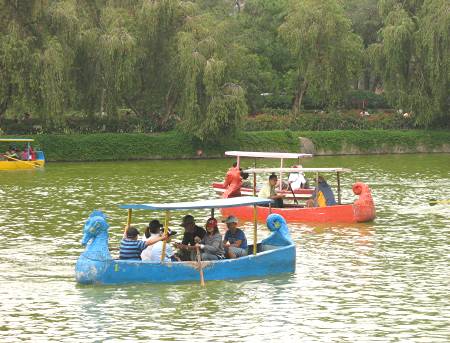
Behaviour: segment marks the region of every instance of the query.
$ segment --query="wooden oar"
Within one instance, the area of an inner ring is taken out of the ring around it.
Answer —
[[[432,206],[439,204],[450,204],[450,200],[439,200],[433,199],[429,201],[429,205]]]
[[[7,157],[5,158],[20,162],[31,165],[32,166],[39,169],[40,165],[30,162],[21,160],[4,154],[0,154],[2,156]]]
[[[202,266],[201,255],[199,246],[196,246],[197,256],[197,260],[199,265],[200,281],[201,286],[204,287],[205,285],[203,270]]]
[[[295,194],[291,186],[291,183],[288,183],[289,189],[290,189],[294,199],[295,204],[298,204],[298,202],[296,198]]]

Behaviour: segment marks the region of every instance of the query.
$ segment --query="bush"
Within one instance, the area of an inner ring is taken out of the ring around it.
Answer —
[[[377,94],[373,92],[369,91],[361,90],[353,90],[349,92],[349,93],[345,101],[346,108],[351,109],[363,109],[361,108],[370,109],[391,108],[391,107],[386,98],[383,94]]]
[[[302,114],[296,118],[289,116],[285,116],[266,114],[246,118],[243,123],[243,129],[247,131],[281,130],[285,129],[296,130],[316,131],[366,129],[411,129],[415,126],[413,118],[406,118],[396,113],[388,113],[374,114],[367,116],[360,116],[358,112],[342,113],[308,112]]]

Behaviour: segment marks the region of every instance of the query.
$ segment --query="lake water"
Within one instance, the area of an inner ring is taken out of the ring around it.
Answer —
[[[286,340],[316,342],[450,342],[450,205],[429,206],[429,199],[450,199],[450,155],[446,154],[319,157],[303,161],[304,167],[349,167],[354,173],[343,177],[343,200],[353,200],[350,185],[356,180],[369,183],[379,215],[373,223],[345,225],[289,225],[297,247],[296,273],[256,280],[207,282],[206,289],[195,283],[160,285],[78,286],[74,279],[74,264],[83,250],[80,244],[82,226],[91,210],[98,208],[107,212],[110,224],[110,246],[115,257],[127,212],[117,207],[124,203],[194,200],[216,197],[210,186],[212,181],[222,179],[232,160],[157,161],[106,163],[49,163],[43,171],[0,172],[0,266],[0,341],[5,342],[22,340],[61,341],[200,341],[204,342],[275,341]],[[150,219],[163,217],[151,212],[134,211],[133,222],[143,229]],[[185,212],[175,212],[172,217],[172,228],[182,231],[178,225]],[[199,223],[203,224],[209,216],[209,211],[193,212]],[[242,223],[251,241],[251,223]],[[261,238],[269,233],[262,225],[259,230]],[[276,163],[259,162],[258,166],[276,166]],[[328,182],[334,187],[336,181],[331,175]],[[254,162],[249,160],[242,165],[249,166]]]

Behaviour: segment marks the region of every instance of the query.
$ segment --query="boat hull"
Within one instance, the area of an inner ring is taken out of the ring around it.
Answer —
[[[0,171],[6,171],[6,170],[10,171],[19,170],[28,170],[39,169],[45,166],[45,157],[43,152],[41,151],[36,151],[36,155],[37,159],[36,160],[28,161],[13,161],[15,160],[10,161],[4,160],[0,161]]]
[[[17,161],[0,161],[0,171],[5,170],[29,170],[36,169],[44,167],[45,163],[45,160],[36,160],[32,161],[25,161],[21,162]]]
[[[375,217],[375,208],[371,206],[359,206],[352,204],[345,205],[338,205],[322,207],[305,208],[273,208],[257,206],[257,215],[258,221],[264,222],[268,216],[273,213],[280,214],[285,218],[287,222],[298,222],[329,223],[346,223],[365,222],[372,221]],[[240,206],[242,207],[228,208],[221,209],[221,215],[226,216],[233,215],[243,220],[252,221],[253,219],[253,206]]]
[[[135,261],[108,259],[104,261],[98,261],[87,258],[81,255],[76,266],[76,281],[81,284],[106,284],[149,283],[167,283],[199,281],[199,264],[195,262],[174,262],[164,263],[133,260]],[[204,280],[230,280],[246,278],[259,278],[284,273],[291,273],[295,271],[295,263],[296,255],[294,244],[275,249],[261,252],[256,255],[251,255],[237,259],[228,259],[216,261],[202,261]]]

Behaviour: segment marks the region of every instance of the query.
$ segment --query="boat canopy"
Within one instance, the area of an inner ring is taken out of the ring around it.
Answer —
[[[352,172],[351,169],[345,168],[253,168],[249,169],[243,171],[249,173],[256,173],[254,174],[263,173],[283,173],[308,172],[314,172],[318,173],[323,172],[336,172],[341,173],[348,172]]]
[[[311,154],[295,153],[291,153],[269,152],[260,152],[238,151],[226,151],[225,154],[227,156],[245,157],[262,158],[286,159],[294,159],[301,158],[310,157],[314,156]]]
[[[162,203],[136,204],[130,204],[120,205],[119,207],[123,209],[132,209],[155,210],[176,210],[199,209],[210,209],[219,208],[236,207],[250,205],[258,205],[269,204],[273,202],[272,200],[250,196],[243,197],[239,197],[219,199],[207,200],[188,202]]]
[[[33,139],[20,139],[4,138],[0,138],[0,142],[32,142],[35,140]]]

